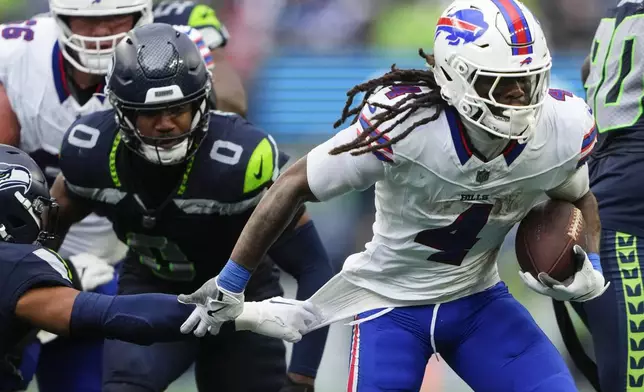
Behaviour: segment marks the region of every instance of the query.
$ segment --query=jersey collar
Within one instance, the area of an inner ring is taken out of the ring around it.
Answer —
[[[60,103],[62,103],[70,97],[71,93],[68,86],[67,74],[65,70],[65,62],[58,40],[54,45],[52,55],[52,67],[54,83]],[[97,87],[96,93],[102,93],[104,90],[104,83],[100,83]],[[102,94],[96,97],[103,103],[105,97]]]
[[[465,131],[463,123],[455,108],[449,107],[445,110],[447,120],[450,128],[450,132],[455,149],[457,155],[461,165],[465,165],[473,155],[477,155],[476,150],[472,145],[470,140]],[[521,144],[513,140],[507,146],[503,151],[503,153],[507,165],[510,166],[518,157],[524,149],[526,144]],[[485,162],[485,160],[477,156],[481,161]]]

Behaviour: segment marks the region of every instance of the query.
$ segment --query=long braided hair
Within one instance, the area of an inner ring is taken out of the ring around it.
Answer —
[[[346,93],[348,97],[339,120],[334,123],[334,128],[338,128],[351,116],[355,116],[351,124],[357,121],[361,112],[371,95],[382,87],[393,86],[422,86],[430,88],[428,92],[409,94],[394,105],[389,105],[378,103],[370,103],[373,107],[386,109],[372,118],[371,125],[362,132],[352,141],[332,149],[328,154],[337,155],[348,151],[355,156],[360,155],[386,148],[403,139],[416,128],[422,125],[436,120],[447,105],[441,95],[432,70],[405,70],[399,69],[393,64],[389,72],[380,77],[355,86]],[[391,131],[410,117],[421,108],[431,108],[436,107],[435,113],[428,117],[418,120],[401,133],[382,144],[372,143]],[[373,135],[370,134],[383,123],[392,119],[402,113],[406,113],[387,128]],[[430,65],[434,66],[434,57],[425,53],[421,47],[418,54]],[[351,108],[355,96],[362,92],[366,93],[361,103],[355,107]]]

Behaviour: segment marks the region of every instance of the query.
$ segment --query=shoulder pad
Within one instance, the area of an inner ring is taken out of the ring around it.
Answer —
[[[412,95],[426,93],[430,91],[427,87],[402,85],[396,86],[384,87],[371,96],[359,115],[357,123],[358,126],[356,136],[368,128],[373,126],[376,121],[375,117],[387,111],[383,106],[393,106],[404,100],[409,99],[403,104],[402,108],[414,102]],[[399,114],[392,118],[380,124],[376,129],[371,131],[370,137],[374,137],[380,134],[380,137],[372,142],[372,145],[384,144],[402,133],[410,126],[426,116],[431,116],[434,112],[429,112],[423,108],[419,108],[414,114],[403,120],[408,111],[404,110]],[[422,150],[422,145],[418,146],[408,142],[416,132],[412,132],[409,137],[400,141],[393,146],[389,146],[373,152],[382,161],[391,163],[395,161],[395,155],[398,151],[407,156],[416,154],[417,150]],[[388,130],[394,124],[402,120],[403,121],[392,129]],[[413,151],[407,151],[411,146]]]
[[[209,161],[209,164],[195,162],[195,174],[202,178],[213,178],[214,172],[216,180],[211,182],[214,188],[208,193],[216,195],[218,200],[230,202],[253,198],[270,186],[279,174],[280,167],[288,161],[288,156],[280,152],[273,138],[241,117],[211,113],[210,126],[206,139],[201,147],[196,159]]]
[[[546,109],[549,104],[552,115],[551,121],[556,128],[557,134],[555,137],[558,141],[557,145],[563,149],[565,154],[576,159],[578,167],[584,164],[590,156],[596,143],[598,134],[591,108],[586,103],[583,99],[567,91],[558,89],[549,89],[549,95],[546,99],[550,101],[545,103]]]
[[[0,302],[4,306],[14,307],[20,297],[31,288],[44,285],[72,287],[72,273],[68,264],[52,251],[38,245],[26,244],[1,243],[0,247],[3,257],[0,267]]]
[[[105,187],[105,177],[112,178],[113,186],[118,186],[118,176],[112,175],[113,170],[112,159],[120,140],[120,136],[114,116],[114,110],[106,110],[97,112],[81,117],[71,125],[64,136],[60,152],[60,168],[67,181],[78,186],[93,188]]]
[[[191,1],[163,1],[154,7],[154,21],[174,25],[184,25],[199,29],[207,46],[211,49],[225,46],[229,38],[228,32],[224,25],[218,20],[215,10],[209,6],[204,4],[196,4]]]

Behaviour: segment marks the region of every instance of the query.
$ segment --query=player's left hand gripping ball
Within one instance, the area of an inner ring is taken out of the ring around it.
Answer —
[[[526,285],[540,294],[549,296],[560,301],[569,301],[584,302],[598,297],[604,293],[608,287],[610,283],[606,283],[602,273],[599,255],[592,253],[589,256],[579,245],[575,245],[573,251],[579,267],[577,271],[572,278],[562,282],[557,281],[547,274],[542,272],[538,274],[538,279],[534,278],[530,272],[520,272],[520,276]]]
[[[193,304],[198,305],[181,327],[181,332],[185,334],[192,332],[198,337],[204,336],[208,332],[216,336],[224,322],[234,320],[242,313],[244,305],[244,289],[252,273],[230,259],[220,274],[204,283],[198,290],[189,295],[179,294],[178,301],[185,304]]]

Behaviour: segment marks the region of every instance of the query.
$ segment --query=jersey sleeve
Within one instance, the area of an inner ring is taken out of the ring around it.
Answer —
[[[72,282],[72,274],[70,269],[66,262],[55,253],[45,248],[39,248],[29,253],[25,256],[11,261],[9,257],[5,257],[0,263],[0,272],[5,279],[0,290],[3,298],[2,302],[10,305],[12,312],[20,297],[32,288],[41,287],[51,287],[60,286],[73,287]]]
[[[207,5],[203,4],[196,4],[191,1],[176,1],[164,1],[155,6],[154,11],[154,21],[174,25],[182,25],[192,27],[199,30],[202,34],[205,45],[210,50],[226,46],[230,36],[226,28],[219,20],[214,9]]]
[[[553,188],[546,192],[551,197],[571,201],[575,201],[585,194],[589,188],[588,170],[586,163],[592,154],[594,146],[597,142],[598,133],[592,111],[584,100],[566,91],[553,89],[549,93],[555,108],[556,116],[549,121],[555,131],[550,135],[555,138],[555,145],[563,163],[561,169],[565,175],[565,180],[558,184],[554,184]]]
[[[378,153],[379,155],[371,153],[355,156],[348,152],[330,156],[329,151],[337,147],[353,141],[363,130],[363,126],[359,122],[342,130],[326,142],[316,147],[307,154],[307,178],[310,190],[319,201],[325,201],[349,192],[363,190],[385,177],[385,162],[391,162],[391,157],[389,152]],[[362,112],[370,110],[366,107]]]
[[[588,165],[583,165],[576,169],[564,182],[553,189],[547,191],[547,195],[551,198],[561,200],[565,200],[571,202],[575,202],[585,195],[589,191],[590,186]]]
[[[591,109],[584,100],[570,93],[567,93],[561,90],[550,90],[550,95],[554,98],[558,100],[558,109],[559,115],[562,121],[563,131],[565,135],[564,140],[568,140],[572,142],[571,146],[575,164],[575,168],[579,168],[585,164],[591,155],[598,138],[598,133],[593,114]]]
[[[114,116],[113,110],[107,110],[80,117],[69,128],[65,134],[60,148],[59,165],[67,186],[70,196],[96,200],[98,190],[116,188],[119,182],[118,175],[115,171],[115,156],[114,152],[120,140]]]
[[[598,137],[598,133],[596,125],[593,119],[592,122],[588,121],[584,122],[586,123],[585,131],[583,135],[577,167],[583,166],[587,161],[591,155],[597,142]]]
[[[289,159],[288,155],[280,151],[273,137],[243,119],[239,118],[237,127],[234,129],[235,135],[243,138],[242,144],[246,146],[248,151],[244,160],[243,179],[243,185],[242,192],[245,198],[253,195],[266,189],[272,185],[279,175],[281,170]]]
[[[412,160],[423,153],[423,143],[415,139],[417,132],[409,135],[393,145],[389,145],[390,141],[428,114],[421,112],[409,113],[405,108],[407,104],[413,102],[413,95],[429,91],[424,87],[410,85],[385,87],[376,92],[363,107],[355,123],[340,131],[331,139],[312,150],[307,156],[307,176],[310,189],[319,201],[323,201],[356,190],[364,190],[378,181],[384,179],[389,168],[393,168],[407,160]],[[367,153],[355,156],[348,152],[332,156],[328,152],[334,148],[351,142],[367,129],[371,129],[369,137],[373,140],[369,146],[379,148]],[[382,107],[391,107],[401,102],[403,110],[399,114],[375,127],[378,115],[387,110]]]
[[[241,212],[254,207],[261,198],[265,190],[269,188],[278,177],[281,169],[288,159],[288,155],[280,151],[274,139],[270,135],[240,116],[230,113],[213,111],[211,115],[208,136],[201,147],[197,157],[199,164],[195,163],[192,176],[201,179],[209,185],[201,188],[207,189],[207,197],[230,206],[236,206],[226,210]],[[210,178],[217,178],[217,181],[211,181]],[[206,197],[203,193],[200,198]]]

